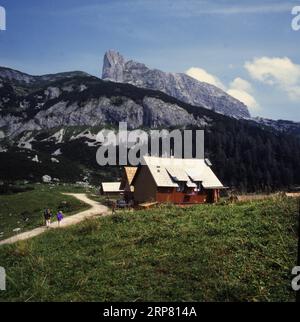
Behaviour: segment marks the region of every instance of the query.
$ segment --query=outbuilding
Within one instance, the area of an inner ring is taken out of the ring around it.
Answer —
[[[123,193],[125,191],[120,188],[121,184],[121,182],[102,182],[100,190],[101,194],[107,196],[117,196]]]

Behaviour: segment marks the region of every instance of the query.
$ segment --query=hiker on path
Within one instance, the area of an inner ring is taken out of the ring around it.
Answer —
[[[58,227],[60,227],[60,224],[64,217],[63,216],[62,210],[61,212],[60,210],[57,214]]]
[[[46,209],[44,213],[45,223],[46,221],[46,227],[48,228],[50,227],[52,214],[50,209]]]

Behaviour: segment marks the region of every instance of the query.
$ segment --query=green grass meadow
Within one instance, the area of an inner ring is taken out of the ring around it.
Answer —
[[[120,212],[110,217],[91,219],[79,225],[59,230],[49,231],[39,237],[12,245],[7,245],[0,248],[0,265],[6,268],[7,276],[7,291],[0,293],[0,300],[5,301],[294,301],[295,295],[291,288],[291,270],[296,265],[297,245],[297,200],[285,198],[234,204],[204,205],[182,208],[169,205],[146,211]]]

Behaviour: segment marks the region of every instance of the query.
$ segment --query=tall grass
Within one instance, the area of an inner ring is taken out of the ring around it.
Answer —
[[[3,301],[293,301],[295,295],[291,289],[291,270],[296,261],[297,241],[296,227],[297,217],[297,205],[295,200],[286,198],[275,199],[227,205],[203,205],[186,208],[178,208],[174,206],[164,206],[146,211],[122,212],[110,217],[90,220],[76,226],[49,232],[30,241],[0,248],[0,265],[5,267],[9,277],[7,291],[0,294]]]

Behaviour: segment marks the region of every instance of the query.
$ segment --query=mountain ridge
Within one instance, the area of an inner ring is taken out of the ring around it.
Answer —
[[[77,76],[92,76],[87,73],[80,71],[73,71],[56,73],[52,74],[36,75],[31,75],[8,67],[0,66],[0,78],[5,79],[11,81],[16,81],[24,84],[30,84],[38,82],[56,81],[60,79],[67,78],[69,78]]]
[[[206,156],[212,161],[214,169],[224,184],[245,191],[261,191],[284,188],[300,183],[299,165],[300,161],[300,145],[299,138],[289,131],[291,123],[287,121],[282,127],[283,131],[251,119],[238,119],[217,113],[204,107],[194,106],[183,102],[162,92],[138,87],[125,83],[105,81],[93,76],[75,76],[59,79],[51,77],[32,83],[27,83],[0,77],[0,180],[22,180],[39,181],[46,176],[65,182],[83,181],[87,177],[95,183],[105,180],[120,180],[120,167],[99,167],[95,156],[100,143],[96,141],[96,134],[100,129],[109,128],[117,129],[119,122],[127,122],[129,129],[141,128],[146,129],[205,129]]]
[[[53,100],[57,95],[64,94],[64,99],[74,100],[70,94],[68,98],[67,93],[74,92],[69,88],[62,86],[67,92],[55,93],[55,88],[62,84],[71,83],[67,86],[72,86],[72,82],[88,81],[90,87],[88,92],[99,92],[100,96],[108,93],[112,96],[118,96],[118,91],[127,93],[131,99],[134,97],[139,103],[142,97],[149,95],[154,98],[158,97],[163,102],[171,103],[185,109],[189,104],[179,100],[160,91],[136,87],[134,85],[120,82],[107,84],[107,82],[81,71],[73,71],[60,73],[41,75],[35,76],[12,69],[4,67],[0,67],[0,115],[9,114],[11,110],[3,109],[4,105],[13,106],[14,114],[20,114],[21,109],[14,106],[21,104],[21,99],[35,100],[33,103],[39,104],[34,97],[34,95],[42,95],[45,90]],[[284,120],[273,120],[257,117],[246,120],[253,122],[262,127],[272,128],[280,132],[294,134],[300,137],[300,122]],[[205,114],[215,113],[198,105],[201,112]],[[85,84],[80,89],[80,84],[76,84],[83,95],[84,94]],[[33,115],[35,109],[31,105],[30,114]],[[31,83],[26,81],[27,78],[32,79]],[[49,100],[44,97],[43,99],[47,101],[46,107]],[[147,124],[151,127],[151,121]],[[2,103],[4,99],[7,103]],[[0,129],[1,127],[1,119],[0,121]],[[9,73],[10,77],[7,76]]]
[[[157,69],[150,69],[145,64],[131,60],[126,60],[120,53],[113,50],[110,50],[105,53],[103,62],[102,79],[112,81],[132,84],[139,87],[161,91],[186,103],[196,106],[201,106],[206,108],[231,117],[242,118],[246,119],[251,117],[247,106],[243,103],[229,95],[219,88],[213,85],[199,81],[183,73],[167,73]]]

